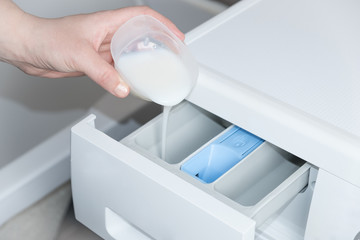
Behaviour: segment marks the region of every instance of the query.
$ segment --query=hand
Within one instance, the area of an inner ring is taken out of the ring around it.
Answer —
[[[150,15],[156,18],[166,25],[177,36],[183,41],[185,35],[179,31],[171,21],[148,7],[132,7],[86,14],[70,16],[56,19],[48,19],[40,18],[24,13],[19,9],[10,1],[4,0],[0,0],[0,3],[6,2],[8,8],[0,12],[0,17],[2,13],[9,17],[1,17],[6,19],[7,25],[0,23],[0,60],[7,62],[16,66],[26,73],[32,75],[51,78],[78,76],[85,74],[109,92],[118,97],[126,97],[129,92],[129,88],[123,81],[118,73],[113,66],[113,61],[110,51],[110,42],[113,35],[118,28],[129,19],[138,15]]]

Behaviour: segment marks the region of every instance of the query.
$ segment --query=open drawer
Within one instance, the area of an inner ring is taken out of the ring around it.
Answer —
[[[166,140],[166,152],[162,159],[162,115],[158,116],[119,142],[95,128],[95,116],[91,115],[72,128],[72,146],[71,153],[73,200],[77,219],[105,239],[227,239],[254,239],[256,227],[295,197],[307,185],[310,166],[304,161],[249,133],[185,101],[171,111],[168,124]],[[240,155],[238,149],[242,149]]]

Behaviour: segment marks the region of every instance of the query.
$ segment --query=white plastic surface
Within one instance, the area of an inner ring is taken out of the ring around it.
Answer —
[[[320,0],[315,2],[310,0],[301,1],[289,0],[250,0],[242,1],[225,13],[218,16],[200,27],[188,40],[192,50],[201,63],[213,69],[230,77],[234,80],[245,84],[264,94],[272,97],[323,121],[360,137],[360,98],[359,94],[360,60],[360,30],[358,26],[360,19],[358,12],[360,8],[360,2],[355,0],[338,0],[332,1]]]
[[[255,240],[267,240],[271,239],[282,240],[304,240],[305,232],[307,224],[308,214],[313,194],[316,179],[318,170],[314,167],[311,167],[309,177],[309,185],[294,198],[290,203],[286,205],[270,218],[260,226],[256,230],[256,235]]]
[[[174,109],[172,122],[173,126],[167,136],[172,142],[167,157],[184,158],[174,161],[161,159],[158,151],[161,115],[154,119],[119,142],[95,128],[95,116],[91,115],[72,128],[72,187],[76,218],[102,237],[127,235],[128,231],[123,232],[114,231],[109,222],[104,223],[104,211],[115,225],[125,221],[125,226],[132,226],[155,239],[196,239],[200,238],[213,239],[254,239],[255,223],[260,224],[294,197],[307,185],[310,166],[268,143],[261,146],[212,184],[203,183],[180,170],[180,165],[187,161],[186,156],[196,149],[194,154],[202,148],[189,150],[192,145],[204,144],[207,140],[199,130],[216,135],[220,131],[211,129],[220,127],[207,117],[197,118],[205,113],[196,110],[188,102]],[[242,189],[243,196],[250,197],[251,203],[247,204],[237,200],[238,188]],[[266,175],[266,187],[261,180]],[[236,174],[240,172],[249,172],[249,175]],[[270,167],[273,171],[261,172]],[[282,166],[288,169],[283,174]],[[203,128],[197,128],[202,122]]]
[[[308,222],[305,237],[306,240],[338,239],[345,239],[358,240],[360,229],[359,223],[360,219],[360,188],[348,183],[341,179],[325,171],[320,169],[318,175],[313,198],[311,204]]]
[[[148,240],[152,239],[134,226],[129,223],[124,219],[120,216],[107,207],[105,210],[105,221],[106,229],[109,234],[113,239],[118,240],[126,239],[131,240],[131,239],[138,240]]]
[[[170,164],[177,164],[183,161],[188,156],[200,148],[211,139],[223,131],[225,127],[218,118],[214,119],[204,114],[202,110],[188,103],[185,102],[180,105],[173,108],[170,113],[168,121],[166,136],[166,142],[165,146],[167,150],[165,155],[165,159],[162,159],[162,136],[163,114],[160,115],[148,122],[145,127],[139,129],[121,140],[122,143],[137,152],[145,156],[150,159],[156,158],[161,160]]]
[[[217,138],[229,130],[231,126],[223,131],[224,127],[220,125],[221,119],[211,119],[208,113],[202,111],[188,103],[184,102],[171,111],[169,121],[170,126],[167,133],[167,153],[165,161],[160,158],[161,146],[161,134],[162,114],[120,141],[121,143],[171,172],[189,181],[202,190],[208,191],[209,195],[217,197],[238,211],[255,220],[258,226],[291,199],[306,186],[308,179],[309,165],[300,159],[266,142],[262,144],[254,151],[215,181],[210,184],[205,184],[187,173],[179,170],[184,165],[195,155]]]
[[[188,100],[236,124],[274,144],[360,187],[360,175],[352,169],[360,169],[360,91],[360,29],[357,24],[360,20],[360,2],[355,0],[318,1],[256,0],[244,0],[197,28],[188,35],[187,41],[194,55],[204,68],[193,91]]]
[[[73,196],[76,218],[103,238],[109,239],[109,226],[105,226],[104,217],[106,207],[110,209],[131,225],[135,226],[155,239],[199,239],[203,238],[210,239],[253,239],[255,223],[244,215],[195,187],[172,172],[146,158],[133,150],[109,137],[94,127],[95,116],[91,115],[72,128],[72,180]]]

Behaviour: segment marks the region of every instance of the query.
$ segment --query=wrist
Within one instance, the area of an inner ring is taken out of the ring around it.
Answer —
[[[0,25],[0,60],[9,63],[20,62],[24,61],[26,54],[26,49],[30,48],[28,40],[30,39],[29,32],[28,28],[32,26],[34,21],[35,21],[35,17],[31,15],[26,13],[22,10],[10,0],[0,0],[0,14],[1,18]]]

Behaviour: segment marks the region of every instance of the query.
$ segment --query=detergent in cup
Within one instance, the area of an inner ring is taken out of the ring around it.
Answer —
[[[183,42],[174,35],[166,26],[156,19],[147,15],[142,15],[132,18],[121,26],[114,35],[111,44],[111,53],[114,60],[115,67],[126,83],[130,86],[131,92],[144,99],[149,100],[164,106],[173,106],[179,103],[186,98],[191,91],[196,82],[198,74],[198,65]]]

